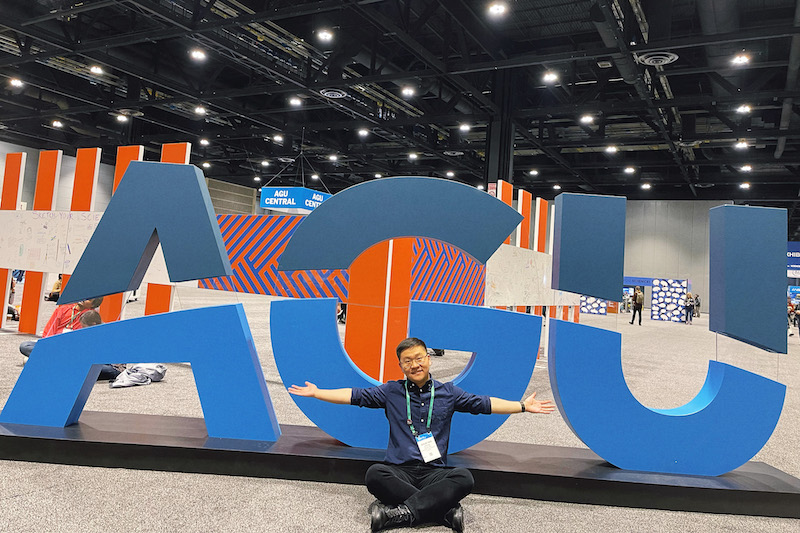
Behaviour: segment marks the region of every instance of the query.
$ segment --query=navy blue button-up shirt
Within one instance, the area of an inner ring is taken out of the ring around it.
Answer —
[[[351,404],[362,407],[373,408],[383,408],[389,423],[389,439],[385,461],[391,464],[400,464],[412,461],[423,461],[419,448],[407,422],[406,396],[404,387],[408,382],[412,420],[418,435],[426,432],[431,392],[431,386],[435,386],[433,411],[430,428],[442,457],[429,463],[433,465],[446,466],[452,416],[455,411],[476,414],[491,414],[491,403],[488,396],[480,396],[469,393],[449,382],[443,383],[430,379],[420,388],[411,381],[403,380],[391,381],[380,386],[364,389],[352,388]]]

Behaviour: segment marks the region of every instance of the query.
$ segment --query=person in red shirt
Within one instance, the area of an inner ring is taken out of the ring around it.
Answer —
[[[99,297],[93,299],[81,301],[77,303],[58,306],[53,313],[44,328],[42,336],[44,338],[59,334],[63,332],[78,329],[82,326],[81,321],[81,316],[87,312],[96,309],[102,302],[104,297]],[[20,344],[20,352],[27,358],[35,346],[36,340],[31,341],[25,341]]]

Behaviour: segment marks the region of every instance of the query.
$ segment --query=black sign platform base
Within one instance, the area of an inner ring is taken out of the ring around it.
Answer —
[[[262,477],[353,484],[362,484],[366,468],[383,458],[383,451],[347,447],[314,427],[281,425],[282,437],[275,443],[208,438],[203,419],[84,411],[78,423],[66,428],[50,428],[0,423],[0,459],[92,466]],[[581,449],[490,441],[485,441],[469,449],[450,456],[449,464],[470,468],[476,481],[475,492],[489,495],[591,504],[704,512],[800,518],[800,480],[761,462],[751,462],[727,474],[716,477],[672,475],[620,470],[604,461],[587,449]]]

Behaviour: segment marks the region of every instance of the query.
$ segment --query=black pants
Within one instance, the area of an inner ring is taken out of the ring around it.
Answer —
[[[387,505],[406,504],[415,518],[415,523],[441,522],[447,512],[472,491],[474,480],[469,470],[462,468],[454,468],[438,467],[420,463],[402,465],[380,464],[371,465],[366,474],[365,481],[367,488],[378,500]]]
[[[639,315],[639,325],[641,325],[642,315],[642,306],[640,305],[634,305],[633,308],[632,320],[629,322],[634,323],[636,316],[637,311]]]

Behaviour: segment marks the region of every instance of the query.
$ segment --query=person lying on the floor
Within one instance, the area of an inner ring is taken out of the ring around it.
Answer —
[[[62,305],[57,307],[46,324],[41,338],[49,337],[67,331],[78,329],[82,326],[81,321],[81,317],[86,313],[99,307],[103,300],[103,297],[99,297],[72,304]],[[36,344],[36,340],[22,342],[19,347],[20,351],[25,357],[29,356]]]
[[[321,389],[307,381],[304,386],[291,385],[288,390],[291,394],[315,398],[332,403],[384,409],[390,426],[389,442],[384,463],[372,465],[366,472],[366,488],[379,500],[370,506],[371,528],[373,532],[387,528],[436,522],[441,523],[459,532],[463,531],[463,511],[459,502],[471,492],[475,480],[466,468],[447,468],[446,463],[452,415],[456,411],[477,414],[551,413],[555,408],[550,401],[538,401],[533,394],[523,401],[511,401],[469,393],[452,384],[433,380],[429,372],[431,361],[425,343],[417,338],[406,338],[396,347],[400,367],[406,378],[370,388]]]

